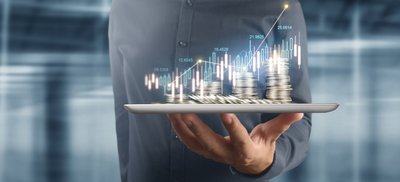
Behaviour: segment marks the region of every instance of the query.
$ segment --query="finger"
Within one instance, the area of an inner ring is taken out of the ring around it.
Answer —
[[[206,152],[202,155],[207,155],[204,157],[215,159],[213,160],[223,161],[226,156],[228,151],[227,146],[223,137],[217,134],[213,131],[205,124],[194,114],[183,114],[182,117],[183,120],[196,137],[197,140],[202,146],[205,151]]]
[[[281,114],[277,117],[263,124],[265,128],[266,126],[271,134],[269,135],[275,140],[279,138],[279,136],[287,130],[291,125],[297,121],[298,121],[303,118],[303,113],[285,113]]]
[[[230,139],[233,145],[237,148],[242,150],[244,148],[252,144],[252,141],[246,129],[242,124],[235,114],[230,114],[222,113],[220,116],[222,121],[230,136]]]
[[[204,153],[203,148],[199,142],[197,140],[195,135],[194,135],[183,121],[180,114],[168,114],[167,116],[171,122],[172,126],[182,142],[183,143],[192,151],[198,153]]]

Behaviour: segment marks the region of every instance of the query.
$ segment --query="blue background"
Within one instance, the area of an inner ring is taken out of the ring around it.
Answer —
[[[11,182],[38,182],[63,181],[86,182],[90,181],[103,182],[119,181],[119,173],[115,132],[112,94],[107,45],[107,29],[110,0],[0,0],[0,44],[0,181]],[[400,121],[400,60],[400,2],[395,0],[307,0],[301,0],[308,26],[310,83],[314,102],[338,102],[342,105],[337,111],[326,114],[314,114],[308,159],[299,167],[273,180],[277,182],[293,181],[316,182],[341,181],[346,182],[383,182],[400,181]]]

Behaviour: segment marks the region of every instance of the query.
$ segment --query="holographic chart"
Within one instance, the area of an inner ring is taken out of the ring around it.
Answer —
[[[265,35],[249,35],[249,40],[247,48],[242,50],[238,55],[230,53],[228,47],[219,48],[215,48],[206,59],[193,60],[193,58],[181,58],[183,62],[194,62],[192,66],[183,70],[160,70],[161,68],[155,68],[156,71],[144,75],[144,84],[149,92],[159,91],[164,93],[166,103],[185,104],[286,104],[292,102],[291,95],[292,88],[289,71],[290,65],[295,64],[297,69],[301,69],[302,63],[302,45],[300,32],[296,33],[289,37],[287,37],[278,43],[268,44],[266,40],[273,30],[283,31],[288,30],[293,31],[291,25],[277,25],[281,17],[290,8],[286,4],[279,15]],[[267,90],[261,98],[258,93],[259,89]],[[264,83],[262,88],[258,87],[258,82]],[[227,93],[223,91],[228,87],[231,92]]]

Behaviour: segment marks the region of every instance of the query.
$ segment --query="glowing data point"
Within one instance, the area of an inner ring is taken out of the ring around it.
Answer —
[[[203,63],[202,62],[201,58],[200,61],[199,59],[197,63],[199,64]]]
[[[288,4],[285,4],[284,8],[286,9],[290,6]]]

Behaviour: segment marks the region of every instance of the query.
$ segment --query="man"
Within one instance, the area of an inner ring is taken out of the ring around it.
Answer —
[[[305,23],[298,0],[113,0],[109,31],[111,65],[115,102],[116,124],[121,176],[122,182],[133,181],[145,182],[152,181],[187,181],[191,182],[220,181],[241,182],[266,181],[297,166],[305,159],[311,128],[311,115],[298,113],[277,115],[273,114],[204,114],[200,115],[192,114],[150,115],[128,114],[122,105],[128,103],[149,103],[163,99],[164,95],[160,92],[149,92],[145,86],[143,76],[157,67],[183,70],[194,64],[193,62],[180,62],[181,58],[200,58],[209,55],[214,47],[229,47],[230,52],[236,53],[245,47],[248,40],[248,35],[260,34],[265,35],[279,17],[286,3],[289,7],[282,15],[276,25],[290,25],[290,30],[280,31],[275,27],[266,41],[272,44],[300,31],[299,41],[303,42],[301,52],[302,66],[291,79],[293,90],[291,96],[295,103],[311,103],[308,81],[306,35]]]

